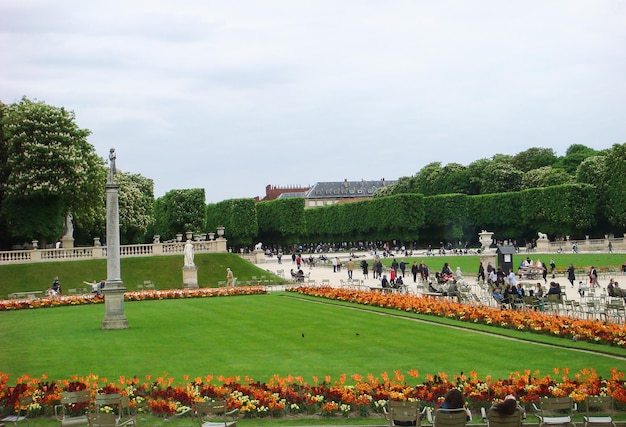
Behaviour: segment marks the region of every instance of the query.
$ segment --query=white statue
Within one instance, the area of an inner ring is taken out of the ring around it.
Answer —
[[[68,212],[65,219],[65,227],[64,225],[65,230],[64,237],[74,238],[73,237],[73,230],[74,232],[73,225],[73,216],[71,212]]]
[[[262,251],[262,242],[258,242],[255,246],[255,251]]]
[[[194,260],[194,248],[192,242],[191,244],[191,240],[187,240],[185,245],[184,248],[184,266],[187,267],[195,267]]]
[[[548,240],[547,234],[546,233],[538,232],[538,239],[541,240]]]

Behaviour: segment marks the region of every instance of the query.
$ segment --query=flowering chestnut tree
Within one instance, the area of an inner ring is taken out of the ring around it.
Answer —
[[[120,185],[119,196],[120,220],[120,227],[121,239],[123,243],[141,243],[149,227],[153,225],[155,221],[153,213],[154,198],[153,181],[138,174],[134,174],[118,171],[116,178],[116,182]]]
[[[86,141],[91,131],[77,127],[74,112],[23,97],[19,102],[4,107],[0,122],[2,129],[2,150],[7,156],[0,159],[0,175],[3,193],[0,214],[13,240],[18,241],[37,239],[43,242],[55,240],[61,235],[66,214],[72,212],[75,224],[93,221],[96,210],[100,207],[106,171],[103,159],[96,154],[93,146]]]

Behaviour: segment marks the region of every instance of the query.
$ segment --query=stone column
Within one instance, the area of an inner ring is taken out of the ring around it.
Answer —
[[[114,149],[111,149],[111,171],[109,175],[109,179],[106,185],[106,224],[107,246],[107,278],[103,293],[105,297],[105,315],[102,325],[102,330],[119,329],[126,329],[130,326],[124,312],[124,294],[126,289],[121,279],[120,256],[119,204],[118,197],[119,184],[112,182],[115,170],[114,162],[115,158]]]

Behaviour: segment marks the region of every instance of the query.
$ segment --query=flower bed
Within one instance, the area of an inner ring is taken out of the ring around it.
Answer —
[[[260,286],[241,286],[243,287],[182,289],[124,292],[124,299],[128,301],[157,300],[168,299],[195,298],[225,296],[263,294],[267,293],[267,288]],[[20,299],[10,300],[0,300],[0,311],[56,307],[61,306],[92,304],[104,303],[104,296],[100,295],[96,296],[92,294],[86,294],[84,295],[72,295],[53,298]]]
[[[344,374],[334,381],[329,377],[321,379],[314,377],[310,383],[298,376],[274,377],[265,384],[251,378],[225,377],[184,378],[184,383],[176,382],[174,378],[118,378],[112,381],[95,375],[50,382],[46,377],[36,378],[25,376],[18,378],[15,386],[7,387],[8,375],[0,373],[0,411],[4,414],[16,412],[19,396],[32,395],[34,400],[30,410],[42,416],[52,415],[54,405],[59,404],[61,392],[88,389],[95,393],[119,393],[129,396],[132,405],[141,412],[147,412],[157,416],[171,416],[186,410],[197,400],[215,398],[226,399],[230,408],[238,408],[247,417],[278,417],[290,415],[310,415],[360,417],[381,412],[388,399],[417,399],[432,407],[437,406],[449,388],[458,388],[465,394],[469,408],[476,412],[509,394],[514,394],[525,404],[538,401],[539,396],[571,396],[577,402],[583,401],[587,395],[612,395],[622,408],[626,400],[626,388],[624,372],[613,370],[610,378],[601,378],[592,370],[585,370],[570,376],[567,369],[555,369],[553,375],[542,375],[538,372],[511,373],[508,378],[496,379],[489,376],[480,379],[475,373],[450,377],[444,373],[428,377],[422,382],[417,382],[418,372],[413,370],[404,374],[396,370],[392,375],[382,374],[378,377],[370,374],[366,376],[354,375],[349,379]]]
[[[569,338],[626,348],[626,325],[595,320],[574,319],[566,316],[551,315],[543,312],[530,311],[503,310],[482,305],[474,305],[462,304],[446,299],[436,298],[426,298],[414,295],[392,294],[359,291],[326,287],[300,287],[288,289],[290,291],[313,296],[373,306],[396,309],[403,311],[449,318],[468,322],[486,324],[505,328]]]
[[[130,397],[132,405],[141,411],[164,417],[183,412],[197,400],[215,398],[226,399],[230,408],[238,408],[246,417],[278,417],[290,415],[309,415],[359,417],[381,412],[388,399],[418,399],[428,406],[436,406],[450,388],[459,388],[466,396],[468,405],[474,412],[509,394],[514,394],[525,404],[538,401],[541,396],[572,396],[578,403],[590,395],[612,395],[622,408],[626,407],[626,384],[623,372],[613,369],[610,378],[600,378],[594,370],[584,370],[571,376],[568,369],[557,369],[550,375],[527,371],[511,373],[507,378],[495,379],[490,376],[479,378],[476,373],[451,377],[444,373],[426,376],[424,381],[418,382],[419,371],[414,370],[404,373],[396,370],[393,374],[341,376],[337,379],[313,377],[311,382],[299,376],[275,377],[265,383],[256,381],[252,378],[206,376],[201,378],[177,380],[165,377],[140,379],[120,377],[113,380],[92,375],[52,381],[46,377],[36,378],[25,375],[17,379],[10,386],[8,374],[0,373],[0,414],[15,413],[20,396],[33,395],[32,412],[44,416],[51,416],[55,405],[60,403],[60,392],[88,389],[95,393],[121,393]],[[598,334],[616,325],[548,316],[541,313],[521,313],[509,310],[498,310],[424,298],[342,290],[327,288],[301,288],[291,290],[305,294],[390,308],[503,326],[561,335],[579,333],[577,328],[590,328]],[[127,292],[124,298],[129,301],[251,294],[260,294],[268,291],[263,287],[212,288],[158,291]],[[103,302],[101,298],[71,296],[56,300],[46,300],[57,304],[37,305],[42,307]],[[36,308],[32,304],[38,300],[31,300],[28,305],[7,306],[2,309]],[[613,335],[599,335],[602,341],[611,342]]]

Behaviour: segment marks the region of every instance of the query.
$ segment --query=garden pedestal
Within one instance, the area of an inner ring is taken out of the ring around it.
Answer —
[[[185,266],[182,268],[183,280],[183,288],[199,288],[198,284],[197,271],[197,266]]]

